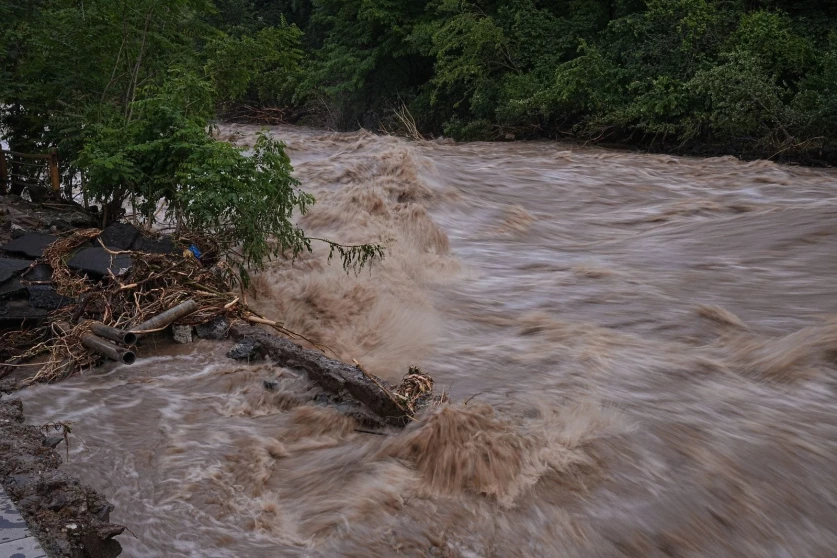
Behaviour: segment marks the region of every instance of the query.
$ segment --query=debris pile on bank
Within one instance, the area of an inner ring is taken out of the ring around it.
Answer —
[[[250,315],[233,292],[235,281],[233,273],[217,257],[210,239],[153,237],[126,223],[119,223],[104,229],[79,229],[60,237],[35,232],[26,234],[0,247],[0,331],[0,359],[12,367],[32,362],[38,363],[38,372],[23,382],[54,381],[101,362],[103,358],[82,342],[95,323],[129,332],[150,318],[189,300],[195,300],[196,310],[177,322],[189,327],[223,318],[246,317]],[[178,244],[192,247],[185,250],[177,248]]]
[[[218,339],[226,337],[232,324],[240,343],[229,353],[230,358],[252,360],[267,356],[283,366],[304,370],[312,382],[327,392],[329,400],[365,424],[403,426],[432,399],[433,379],[412,368],[398,387],[366,372],[359,364],[349,365],[246,324],[268,326],[288,337],[299,337],[276,322],[257,315],[247,307],[236,274],[226,265],[212,239],[184,235],[177,238],[154,236],[127,223],[118,223],[101,230],[89,227],[60,234],[27,232],[0,246],[0,390],[12,390],[37,382],[53,382],[105,361],[103,355],[130,364],[136,356],[131,346],[140,336],[158,333],[170,325],[176,342],[190,343],[194,331],[201,338]],[[10,386],[1,382],[14,371],[18,379]]]

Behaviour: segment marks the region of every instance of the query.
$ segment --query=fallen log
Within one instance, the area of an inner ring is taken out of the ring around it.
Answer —
[[[413,418],[414,406],[407,399],[397,393],[395,388],[383,380],[364,371],[361,367],[349,365],[343,362],[329,358],[317,351],[305,349],[287,339],[275,336],[257,327],[245,325],[236,325],[230,329],[231,336],[240,342],[227,356],[241,360],[251,360],[268,357],[285,367],[304,371],[310,380],[330,394],[343,401],[354,401],[359,403],[376,417],[381,424],[403,427]],[[427,400],[431,394],[428,390],[423,395]],[[428,384],[432,390],[432,379]]]

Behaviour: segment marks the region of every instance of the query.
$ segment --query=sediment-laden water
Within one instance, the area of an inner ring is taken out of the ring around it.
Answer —
[[[367,434],[333,410],[313,404],[316,390],[292,371],[266,364],[241,367],[224,358],[225,345],[204,342],[145,358],[132,367],[111,367],[21,393],[30,422],[74,421],[68,469],[117,504],[112,517],[136,534],[121,537],[127,557],[408,556],[479,557],[834,556],[837,535],[837,173],[725,158],[696,159],[626,153],[551,143],[411,143],[395,138],[274,127],[270,133],[286,141],[299,179],[319,201],[300,222],[310,234],[351,243],[387,240],[388,258],[357,275],[347,275],[322,247],[292,263],[278,262],[256,279],[248,300],[260,311],[377,374],[396,381],[413,365],[421,366],[453,400],[391,437]],[[224,126],[222,137],[252,145],[257,127]],[[265,378],[278,378],[279,389],[265,391]]]

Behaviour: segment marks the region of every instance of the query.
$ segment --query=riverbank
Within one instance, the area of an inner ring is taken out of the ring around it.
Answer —
[[[109,522],[113,506],[98,492],[71,475],[58,469],[63,460],[55,448],[67,443],[62,425],[48,426],[49,437],[38,427],[25,424],[23,404],[20,399],[0,398],[0,483],[16,505],[29,527],[50,557],[87,558],[111,558],[121,554],[121,545],[114,537],[123,533],[126,527]]]

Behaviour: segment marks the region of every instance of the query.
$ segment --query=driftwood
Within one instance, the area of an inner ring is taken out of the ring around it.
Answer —
[[[411,370],[401,387],[394,387],[359,367],[329,358],[317,351],[305,349],[287,339],[275,336],[257,327],[246,325],[235,325],[230,331],[232,337],[240,342],[237,347],[245,347],[245,351],[236,353],[235,349],[228,354],[231,358],[248,359],[268,357],[285,367],[304,371],[311,381],[330,394],[336,397],[338,401],[359,403],[374,416],[374,421],[352,409],[347,412],[362,421],[402,427],[412,420],[418,402],[428,402],[432,397],[432,380],[415,369]],[[402,388],[407,384],[413,386],[417,378],[421,378],[424,387],[420,393],[405,394]]]

